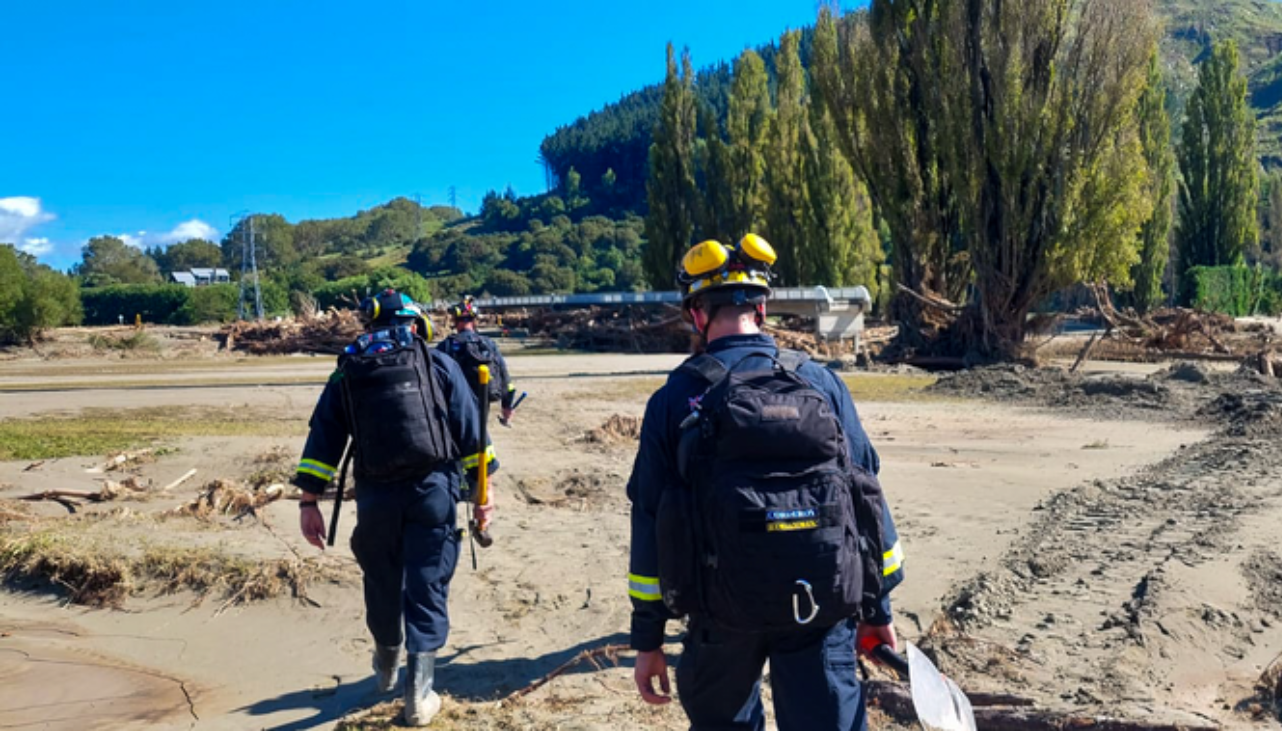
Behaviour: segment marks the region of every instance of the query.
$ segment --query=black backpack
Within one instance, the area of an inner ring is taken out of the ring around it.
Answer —
[[[458,458],[458,448],[449,429],[447,400],[442,387],[432,370],[431,355],[423,341],[415,336],[407,343],[379,341],[378,346],[364,352],[346,353],[339,358],[340,381],[355,453],[355,473],[357,477],[379,481],[397,481],[423,477],[441,464]]]
[[[710,384],[682,424],[677,461],[684,484],[671,486],[661,496],[657,523],[660,588],[666,605],[678,614],[702,614],[723,627],[748,632],[795,629],[802,625],[829,626],[848,617],[863,618],[876,609],[880,600],[883,564],[883,495],[876,477],[851,461],[847,439],[827,397],[796,372],[807,356],[784,350],[765,369],[729,369],[709,354],[687,361],[681,368]]]
[[[479,366],[484,365],[490,367],[491,375],[487,390],[490,403],[498,402],[502,397],[499,375],[495,368],[497,360],[493,344],[485,338],[475,335],[465,338],[456,334],[448,337],[446,342],[449,354],[461,367],[474,393],[479,393]]]

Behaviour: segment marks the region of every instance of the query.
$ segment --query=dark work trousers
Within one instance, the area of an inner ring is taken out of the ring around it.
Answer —
[[[766,726],[760,690],[763,667],[768,659],[776,718],[779,731],[866,731],[865,707],[856,663],[855,622],[843,622],[833,627],[782,633],[743,634],[718,628],[692,617],[676,672],[679,696],[694,731],[763,731]]]
[[[417,484],[357,486],[357,521],[350,544],[363,573],[367,625],[377,644],[385,646],[401,646],[403,622],[406,650],[411,653],[433,652],[445,644],[449,632],[448,592],[459,554],[459,537],[456,531],[457,490],[429,481]]]

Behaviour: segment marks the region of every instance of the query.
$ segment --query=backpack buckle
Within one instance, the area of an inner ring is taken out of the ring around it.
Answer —
[[[804,625],[808,624],[814,620],[818,613],[820,608],[814,598],[812,586],[805,580],[798,579],[795,583],[803,588],[805,592],[811,608],[809,615],[803,619],[801,616],[798,598],[798,592],[794,592],[792,599],[795,621],[800,625]]]

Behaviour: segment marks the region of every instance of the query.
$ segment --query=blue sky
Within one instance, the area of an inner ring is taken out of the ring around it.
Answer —
[[[717,0],[713,2],[408,2],[97,0],[9,3],[0,13],[7,30],[2,62],[10,100],[0,118],[0,242],[14,242],[60,268],[73,263],[85,239],[98,234],[127,235],[133,244],[164,244],[193,235],[219,236],[237,211],[279,212],[289,219],[346,216],[399,195],[421,195],[425,203],[446,202],[452,184],[462,208],[474,212],[484,191],[510,184],[521,194],[542,192],[542,171],[534,164],[543,135],[633,90],[662,79],[665,42],[690,46],[696,67],[722,60],[814,20],[815,0]]]

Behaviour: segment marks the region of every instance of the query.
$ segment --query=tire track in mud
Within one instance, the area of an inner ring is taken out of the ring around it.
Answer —
[[[948,671],[979,688],[993,687],[1030,693],[1044,702],[1144,718],[1163,714],[1186,721],[1222,720],[1240,698],[1198,697],[1192,675],[1224,676],[1227,669],[1266,648],[1282,644],[1276,597],[1282,596],[1282,561],[1266,550],[1270,537],[1242,529],[1263,514],[1282,517],[1282,392],[1230,377],[1215,385],[1230,388],[1213,400],[1217,389],[1158,382],[1176,394],[1168,417],[1209,419],[1223,425],[1215,434],[1132,476],[1086,484],[1048,498],[1036,508],[1030,523],[993,569],[957,584],[946,603],[943,618],[924,643]],[[1057,380],[1056,402],[1074,386]]]

